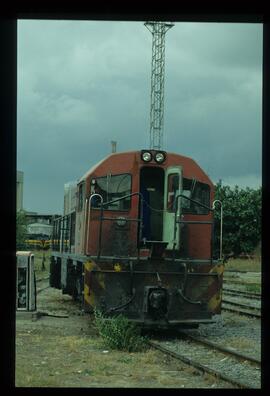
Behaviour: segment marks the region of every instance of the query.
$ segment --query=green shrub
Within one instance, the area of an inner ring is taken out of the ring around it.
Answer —
[[[250,254],[254,252],[260,241],[261,237],[261,210],[262,190],[261,188],[255,189],[248,188],[242,189],[237,186],[233,188],[225,185],[223,186],[220,181],[215,187],[215,199],[221,200],[223,205],[223,253],[228,254],[233,253],[234,257],[238,257],[241,253]],[[215,223],[216,235],[215,246],[216,256],[219,249],[220,219],[219,209],[215,213]]]
[[[27,230],[27,225],[26,216],[24,211],[21,211],[16,213],[16,248],[17,250],[21,250],[26,249],[25,238],[26,240]]]
[[[147,347],[147,339],[141,336],[139,327],[133,323],[129,322],[127,318],[120,314],[116,316],[111,318],[107,318],[98,310],[94,310],[95,319],[95,323],[98,331],[107,346],[113,349],[125,350],[129,352],[144,351]]]

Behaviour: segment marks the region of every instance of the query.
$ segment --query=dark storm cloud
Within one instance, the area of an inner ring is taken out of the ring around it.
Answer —
[[[167,55],[171,48],[175,51],[173,56],[176,64],[184,68],[188,63],[192,63],[194,70],[207,65],[210,70],[218,66],[221,73],[223,73],[225,68],[247,69],[261,67],[262,43],[262,26],[256,24],[226,23],[182,23],[177,25],[182,28],[177,32],[175,27],[169,31],[167,38],[167,42],[171,42],[166,49]]]
[[[149,143],[150,83],[151,59],[151,35],[142,23],[130,22],[64,21],[19,21],[18,38],[18,168],[25,173],[24,201],[26,209],[44,212],[61,212],[63,205],[63,187],[66,182],[78,179],[90,167],[109,153],[111,140],[116,140],[118,151],[146,148]],[[166,36],[165,116],[164,149],[193,157],[216,182],[220,178],[232,183],[246,183],[258,185],[261,173],[261,138],[262,26],[254,24],[212,24],[176,23]]]
[[[230,24],[184,24],[178,36],[173,30],[169,33],[173,44],[173,49],[168,44],[167,59],[171,56],[175,61],[167,61],[166,78],[166,131],[168,147],[173,147],[169,135],[174,136],[177,146],[188,155],[197,159],[208,172],[213,179],[234,179],[240,184],[252,179],[252,184],[259,183],[261,168],[261,154],[262,62],[262,44],[261,29],[258,25]],[[168,103],[169,91],[173,99]],[[252,175],[249,179],[245,175]],[[175,65],[179,66],[178,72]],[[179,45],[180,51],[176,50]]]

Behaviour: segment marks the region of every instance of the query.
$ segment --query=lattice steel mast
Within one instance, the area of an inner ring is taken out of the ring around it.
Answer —
[[[150,121],[150,149],[161,149],[163,144],[164,111],[164,83],[165,61],[165,34],[174,25],[173,23],[157,22],[151,22],[149,21],[144,24],[152,34],[152,60],[151,83],[151,98]]]

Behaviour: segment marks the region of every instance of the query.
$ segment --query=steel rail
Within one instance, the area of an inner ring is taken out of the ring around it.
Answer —
[[[247,286],[245,285],[252,286],[261,286],[261,283],[255,282],[245,282],[238,280],[231,279],[227,278],[223,278],[223,282],[225,283],[229,283],[233,284],[242,285]]]
[[[261,294],[259,293],[240,291],[234,289],[224,288],[223,286],[223,291],[222,289],[223,294],[234,295],[240,296],[252,299],[261,299]]]
[[[258,307],[249,305],[234,301],[225,299],[223,297],[222,302],[224,302],[226,304],[230,304],[234,306],[246,309],[257,310],[257,311],[261,311],[261,307]]]
[[[229,307],[222,305],[222,310],[224,310],[229,312],[236,313],[239,315],[247,316],[249,317],[253,317],[259,319],[261,319],[261,314],[256,314],[258,313],[251,312],[240,310],[239,310]]]
[[[39,289],[38,288],[36,294],[38,294],[47,289],[51,286],[49,285],[43,288]]]
[[[208,346],[212,348],[220,351],[226,354],[234,357],[240,360],[245,361],[259,365],[261,364],[261,360],[253,357],[231,349],[229,347],[225,347],[216,343],[212,341],[207,340],[203,338],[188,334],[184,331],[180,330],[178,332],[186,338],[202,344]]]
[[[179,353],[174,352],[160,345],[155,342],[149,340],[148,343],[150,346],[160,351],[165,354],[169,355],[178,360],[180,360],[186,364],[191,366],[195,368],[204,373],[207,373],[216,377],[217,378],[222,380],[228,383],[235,385],[240,388],[246,389],[255,388],[248,385],[242,382],[229,377],[226,375],[207,366],[202,364]]]
[[[44,281],[49,279],[49,276],[47,276],[43,278],[36,279],[36,282],[39,282]]]

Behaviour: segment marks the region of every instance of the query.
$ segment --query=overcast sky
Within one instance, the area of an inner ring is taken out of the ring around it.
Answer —
[[[18,95],[17,126],[17,169],[24,172],[24,209],[41,213],[63,213],[64,184],[78,179],[93,165],[111,152],[111,140],[117,141],[117,151],[138,150],[149,147],[151,59],[152,36],[142,22],[19,20],[18,25]],[[164,142],[163,149],[192,157],[206,172],[215,183],[221,178],[224,184],[255,188],[261,186],[262,128],[262,24],[241,23],[190,23],[176,22],[174,27],[166,33]]]

